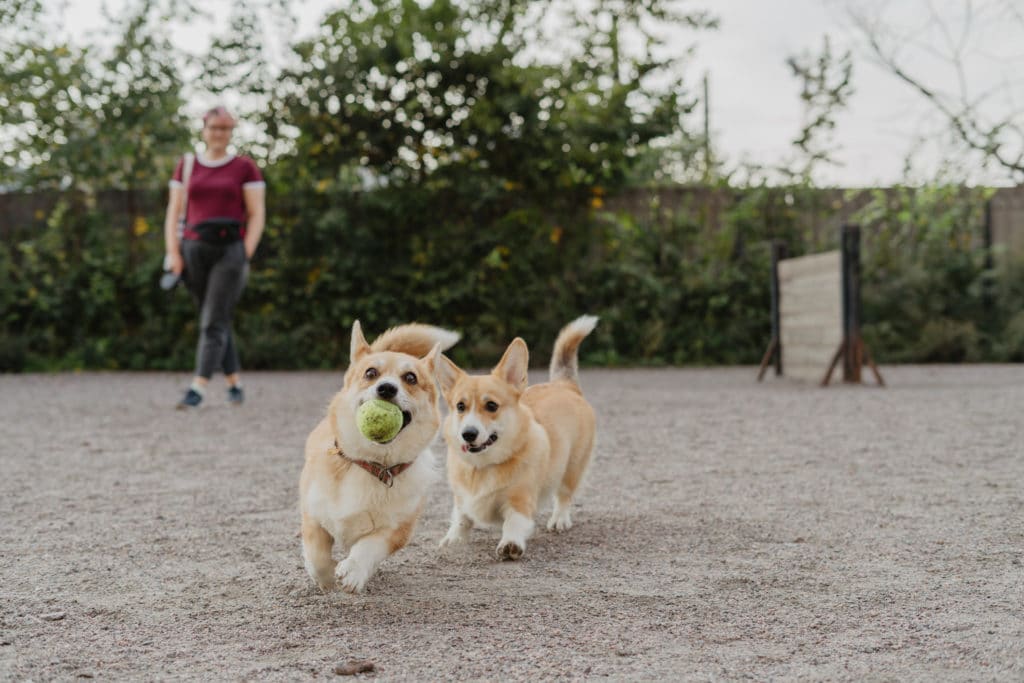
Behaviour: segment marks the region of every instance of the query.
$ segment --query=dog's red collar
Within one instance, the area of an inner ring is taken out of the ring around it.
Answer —
[[[337,455],[369,472],[381,482],[390,488],[394,482],[394,477],[411,467],[414,462],[406,462],[387,467],[380,463],[369,461],[352,459],[344,454],[336,440],[334,450]]]

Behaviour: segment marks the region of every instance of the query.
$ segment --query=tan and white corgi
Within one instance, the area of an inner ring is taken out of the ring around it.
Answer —
[[[437,374],[450,412],[443,429],[448,448],[447,468],[454,499],[450,527],[440,547],[465,541],[472,526],[501,527],[501,537],[496,550],[499,559],[520,559],[534,528],[534,517],[539,505],[550,500],[554,505],[547,529],[561,531],[571,528],[570,505],[589,463],[594,443],[596,418],[578,383],[578,347],[598,322],[595,316],[582,316],[562,329],[556,341],[550,367],[549,382],[527,388],[528,347],[521,338],[514,339],[490,375],[470,376],[444,356]]]
[[[330,402],[327,414],[306,440],[305,462],[300,481],[303,556],[307,572],[322,589],[334,587],[336,578],[346,592],[361,592],[381,562],[406,544],[422,509],[428,488],[437,475],[429,447],[438,434],[441,422],[436,375],[444,350],[454,344],[460,335],[440,328],[417,324],[404,325],[388,330],[370,345],[365,340],[358,320],[352,327],[350,365],[345,373],[343,387]],[[403,412],[403,426],[395,438],[379,444],[361,435],[355,416],[360,405],[369,399],[382,399],[397,405]],[[338,564],[331,555],[335,541],[348,549],[348,556]]]

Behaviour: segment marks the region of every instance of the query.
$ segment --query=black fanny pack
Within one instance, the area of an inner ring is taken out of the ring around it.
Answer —
[[[201,242],[216,245],[226,245],[239,241],[241,237],[241,223],[234,219],[210,219],[193,225],[190,229],[195,232]]]

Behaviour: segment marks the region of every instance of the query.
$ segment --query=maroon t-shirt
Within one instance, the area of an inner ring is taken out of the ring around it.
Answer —
[[[257,165],[248,157],[231,155],[214,162],[208,161],[196,155],[189,182],[186,215],[186,225],[183,235],[184,239],[198,240],[198,234],[190,228],[202,222],[213,219],[236,219],[241,225],[241,234],[244,238],[247,215],[242,188],[266,186]],[[181,186],[184,158],[178,162],[171,182],[171,186]]]

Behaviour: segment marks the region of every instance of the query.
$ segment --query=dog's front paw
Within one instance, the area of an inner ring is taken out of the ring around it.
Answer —
[[[510,540],[503,539],[496,548],[496,555],[499,560],[517,560],[521,558],[525,550],[525,544]]]
[[[568,530],[572,527],[572,522],[569,508],[554,511],[547,523],[547,529],[550,531],[560,532]]]
[[[467,535],[451,528],[441,540],[438,547],[442,549],[450,546],[459,545],[465,543],[467,539]]]
[[[331,591],[335,588],[336,584],[335,580],[333,576],[315,580],[318,588],[321,592],[327,592]]]
[[[335,585],[335,578],[336,562],[332,561],[322,566],[318,567],[307,561],[305,566],[308,573],[320,590],[325,592],[333,589]]]
[[[340,587],[345,591],[349,593],[358,593],[362,591],[372,574],[372,570],[365,567],[351,558],[347,558],[338,564],[335,573],[340,583]]]

